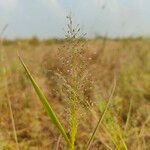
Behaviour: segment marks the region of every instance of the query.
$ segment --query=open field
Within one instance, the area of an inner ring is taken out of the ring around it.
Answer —
[[[122,150],[126,149],[131,150],[146,150],[150,149],[150,39],[143,38],[115,40],[99,38],[88,40],[83,39],[78,41],[51,40],[39,41],[35,38],[28,40],[4,41],[0,48],[0,136],[0,150],[16,150],[17,145],[16,143],[14,130],[11,121],[14,120],[15,129],[20,150],[40,150],[67,149],[66,143],[56,128],[49,119],[40,102],[18,58],[18,52],[22,58],[40,87],[41,87],[65,129],[69,134],[70,128],[69,120],[70,114],[70,107],[72,104],[69,100],[72,95],[69,87],[75,91],[77,101],[75,107],[78,128],[76,136],[75,149],[82,150],[87,142],[89,137],[103,112],[104,108],[114,86],[114,81],[116,81],[115,91],[111,99],[111,103],[98,129],[90,146],[90,150],[102,150],[113,149]],[[12,109],[13,119],[10,113]]]

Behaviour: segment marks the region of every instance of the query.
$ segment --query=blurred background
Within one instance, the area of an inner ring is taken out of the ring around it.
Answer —
[[[111,104],[95,136],[91,145],[90,150],[150,150],[150,0],[0,0],[0,150],[63,150],[67,149],[67,145],[56,128],[49,119],[42,106],[25,72],[18,59],[18,53],[28,67],[36,81],[43,91],[52,107],[56,113],[66,131],[70,132],[70,120],[68,119],[70,115],[70,101],[68,101],[72,92],[69,87],[75,91],[77,100],[76,107],[78,130],[75,145],[75,150],[83,150],[83,148],[103,112],[104,108],[114,86],[114,81],[116,81],[115,91],[111,100]],[[72,18],[66,17],[71,15]]]

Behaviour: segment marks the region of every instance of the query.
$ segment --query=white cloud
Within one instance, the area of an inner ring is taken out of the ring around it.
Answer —
[[[8,9],[13,8],[15,8],[17,6],[18,0],[0,0],[0,8]]]

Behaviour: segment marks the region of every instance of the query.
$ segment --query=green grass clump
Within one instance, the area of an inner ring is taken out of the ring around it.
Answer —
[[[102,127],[111,140],[115,146],[117,150],[126,150],[128,149],[125,140],[126,142],[125,138],[125,135],[120,126],[116,118],[112,112],[110,111],[112,110],[108,110],[106,114],[103,122]],[[106,106],[106,102],[103,100],[102,99],[99,103],[99,110],[102,111],[103,111],[103,110]]]

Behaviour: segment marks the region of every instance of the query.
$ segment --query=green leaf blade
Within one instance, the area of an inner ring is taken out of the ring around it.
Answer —
[[[47,99],[44,94],[35,81],[30,72],[21,58],[20,56],[19,58],[21,63],[31,82],[33,87],[34,87],[34,89],[40,100],[44,108],[52,122],[57,128],[60,132],[68,144],[70,145],[70,140],[67,135],[67,134],[61,124],[55,113],[49,104]]]

